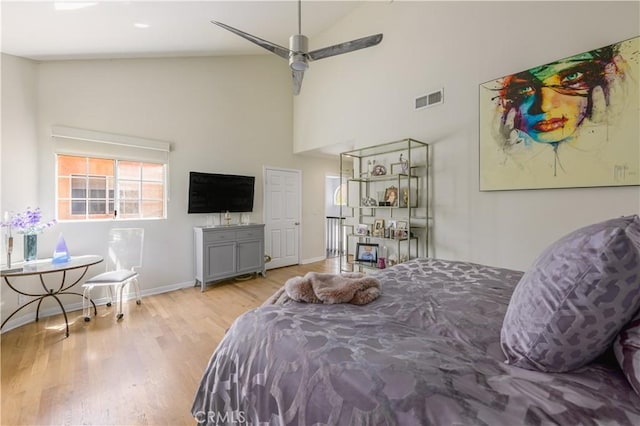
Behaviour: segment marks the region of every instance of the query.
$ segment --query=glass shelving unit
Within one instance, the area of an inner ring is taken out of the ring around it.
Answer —
[[[341,246],[343,250],[340,259],[341,271],[367,271],[374,270],[378,267],[376,263],[358,261],[356,250],[359,244],[377,244],[378,257],[384,256],[386,267],[418,257],[425,257],[429,255],[431,217],[430,186],[430,146],[422,142],[409,138],[384,144],[351,150],[340,154],[341,186],[346,193],[340,214],[342,218]]]

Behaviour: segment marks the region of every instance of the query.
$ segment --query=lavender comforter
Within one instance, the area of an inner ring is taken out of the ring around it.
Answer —
[[[535,425],[543,424],[582,425],[640,425],[640,398],[632,390],[615,363],[595,363],[570,373],[558,374],[540,373],[506,365],[499,343],[501,325],[513,289],[522,272],[467,263],[428,259],[416,259],[379,272],[383,295],[365,306],[290,303],[286,305],[262,307],[248,312],[237,319],[213,354],[196,394],[191,413],[199,424],[306,425]]]

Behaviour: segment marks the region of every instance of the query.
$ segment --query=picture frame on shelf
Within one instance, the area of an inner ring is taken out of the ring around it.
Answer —
[[[396,239],[406,239],[408,234],[407,231],[408,230],[396,229],[394,234]]]
[[[374,222],[372,235],[375,237],[383,237],[384,235],[384,219],[376,219]]]
[[[371,243],[357,243],[356,248],[355,260],[359,262],[365,262],[376,263],[378,259],[378,249],[379,245]]]
[[[394,235],[396,239],[402,239],[407,238],[408,234],[407,226],[408,226],[407,222],[405,221],[397,221],[396,223],[396,227]]]
[[[393,186],[386,188],[385,192],[384,201],[386,202],[388,206],[390,206],[394,207],[398,205],[398,188],[394,186]]]
[[[355,229],[355,233],[356,235],[365,236],[369,234],[369,225],[365,224],[358,224]]]

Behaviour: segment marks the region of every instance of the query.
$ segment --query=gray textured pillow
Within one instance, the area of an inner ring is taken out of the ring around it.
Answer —
[[[640,311],[632,321],[625,326],[615,340],[613,346],[614,352],[620,366],[632,387],[639,396],[640,394]]]
[[[551,372],[566,372],[587,364],[605,351],[625,324],[631,319],[640,306],[640,218],[635,215],[608,220],[579,229],[560,239],[545,250],[521,279],[514,291],[505,316],[501,333],[501,344],[508,363],[527,369]]]

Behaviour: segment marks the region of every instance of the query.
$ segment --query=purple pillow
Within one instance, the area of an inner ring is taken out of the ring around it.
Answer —
[[[566,372],[580,367],[592,361],[605,351],[625,324],[629,322],[640,306],[640,218],[636,215],[608,220],[579,229],[565,236],[547,248],[538,258],[516,286],[506,313],[501,332],[501,346],[509,364],[532,370],[551,372]]]
[[[640,395],[640,311],[633,320],[625,326],[615,340],[613,347],[616,358],[628,381],[637,394]]]

